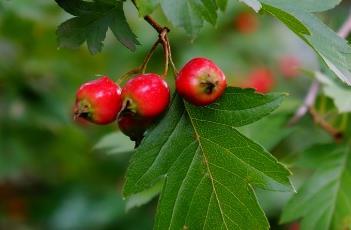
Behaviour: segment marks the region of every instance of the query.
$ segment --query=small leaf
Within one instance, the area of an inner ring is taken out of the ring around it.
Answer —
[[[96,7],[95,9],[96,4],[93,2],[89,2],[78,0],[69,0],[71,1],[63,0],[55,0],[57,4],[67,12],[72,15],[77,16],[88,15],[95,14],[96,12]]]
[[[109,13],[110,21],[109,27],[115,36],[122,44],[128,48],[133,51],[135,51],[136,47],[136,45],[140,44],[136,38],[136,37],[130,28],[126,20],[123,10],[122,4],[120,4],[120,7],[117,7]]]
[[[329,97],[333,99],[335,105],[340,113],[344,113],[351,112],[351,89],[348,87],[344,87],[339,85],[332,80],[327,76],[320,72],[316,72],[315,75],[318,80],[322,83],[324,93]]]
[[[145,16],[151,14],[154,10],[159,4],[159,0],[136,0],[135,2],[137,6],[140,16]]]
[[[126,136],[123,133],[119,132],[114,132],[104,136],[94,147],[95,150],[103,150],[107,151],[108,154],[113,154],[124,153],[132,151],[134,148],[134,143]]]
[[[57,32],[59,47],[70,48],[79,48],[85,41],[87,44],[90,52],[94,54],[101,52],[106,35],[107,30],[110,28],[117,39],[124,45],[131,50],[135,50],[137,44],[139,44],[129,26],[124,15],[122,2],[113,2],[101,1],[88,2],[80,0],[55,0],[63,9],[77,17],[72,18],[61,24],[58,28]]]
[[[264,5],[264,10],[269,13],[276,17],[284,23],[293,31],[300,36],[306,35],[310,35],[310,31],[307,29],[305,25],[296,18],[288,13],[278,8],[273,7],[269,5]]]
[[[244,3],[253,9],[257,12],[259,12],[262,6],[260,2],[257,0],[239,0],[239,1]]]
[[[196,35],[203,26],[204,20],[209,22],[214,25],[215,25],[217,18],[217,5],[216,0],[176,0],[178,1],[170,0],[162,0],[161,3],[162,8],[165,14],[172,23],[176,26],[184,28],[186,32],[193,36]],[[223,1],[222,6],[223,8]]]
[[[213,105],[202,107],[196,107],[182,101],[179,96],[175,96],[168,112],[156,128],[150,131],[134,154],[128,171],[124,188],[124,195],[128,197],[151,187],[161,179],[165,177],[165,182],[161,194],[154,229],[268,229],[268,223],[264,214],[257,202],[254,192],[253,187],[258,187],[271,190],[287,191],[292,189],[288,176],[290,175],[289,171],[261,147],[238,132],[234,127],[253,122],[263,117],[278,107],[284,96],[280,94],[270,95],[255,94],[253,90],[245,90],[237,88],[228,88],[220,100]]]
[[[164,180],[160,180],[160,181],[150,188],[143,191],[139,193],[131,195],[127,200],[126,203],[126,211],[128,211],[133,208],[142,206],[143,205],[148,203],[149,202],[161,192],[163,186]]]
[[[228,3],[228,0],[217,0],[217,4],[219,8],[223,11],[225,10]]]
[[[351,199],[349,195],[351,192],[351,172],[350,149],[346,146],[324,145],[312,148],[304,154],[308,154],[308,164],[317,169],[312,176],[308,179],[298,191],[290,200],[284,209],[281,221],[285,223],[302,218],[300,225],[300,230],[330,230],[347,229],[351,227],[350,219],[351,213]]]

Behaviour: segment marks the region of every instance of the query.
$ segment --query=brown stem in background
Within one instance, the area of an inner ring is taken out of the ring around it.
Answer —
[[[300,119],[308,112],[309,108],[315,104],[315,101],[320,87],[320,83],[316,80],[314,80],[311,85],[309,90],[305,98],[303,103],[298,109],[295,114],[290,120],[288,123],[289,126],[291,126],[299,122]]]
[[[309,112],[313,119],[316,124],[317,124],[333,137],[335,141],[339,142],[343,137],[343,133],[335,128],[324,119],[324,117],[317,112],[314,107],[310,107],[309,110]]]
[[[293,125],[299,122],[305,115],[308,111],[312,116],[316,113],[312,114],[312,112],[316,112],[315,111],[312,107],[315,103],[319,90],[320,86],[320,83],[316,80],[314,80],[311,85],[302,105],[298,108],[294,115],[290,120],[287,125]],[[351,11],[348,17],[340,28],[337,33],[340,37],[345,39],[351,31]],[[327,132],[330,132],[330,130],[328,126],[327,125],[328,129]],[[322,125],[321,124],[322,128],[326,128],[326,127]]]

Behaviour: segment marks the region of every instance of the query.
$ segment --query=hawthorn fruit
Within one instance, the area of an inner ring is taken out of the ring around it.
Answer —
[[[76,94],[76,100],[74,110],[74,117],[77,119],[83,119],[91,122],[97,124],[101,124],[101,125],[110,123],[116,120],[117,116],[120,111],[122,106],[121,89],[116,83],[106,76],[103,76],[98,79],[85,83],[81,85]]]
[[[258,20],[256,14],[246,11],[239,13],[234,19],[233,25],[234,23],[234,28],[240,33],[245,34],[249,34],[253,33],[257,30],[258,26]]]
[[[157,117],[163,113],[169,105],[170,99],[170,90],[165,80],[163,80],[159,75],[152,73],[147,74],[141,74],[130,80],[126,83],[122,90],[123,110],[135,113],[138,116],[145,118],[153,118]]]
[[[279,69],[282,74],[287,78],[293,78],[298,76],[299,72],[300,62],[296,57],[292,56],[284,56],[279,59]]]
[[[141,140],[144,136],[145,131],[152,125],[154,119],[150,119],[142,117],[130,111],[123,111],[119,114],[118,119],[118,125],[121,132],[128,136],[131,140],[136,142],[137,143],[141,141]]]
[[[267,93],[271,91],[274,88],[275,84],[275,80],[272,71],[264,67],[254,69],[249,75],[247,79],[240,85],[243,87],[253,88],[258,92],[263,93]]]
[[[176,89],[179,94],[186,100],[191,103],[198,106],[203,106],[208,105],[216,101],[224,92],[226,88],[227,84],[225,75],[222,71],[215,63],[208,59],[199,57],[201,58],[195,58],[186,63],[179,73],[176,79]]]

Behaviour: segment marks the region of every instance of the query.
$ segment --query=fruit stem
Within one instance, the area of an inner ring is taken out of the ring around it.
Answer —
[[[167,27],[162,26],[155,20],[149,15],[145,15],[147,16],[144,16],[144,20],[149,24],[156,30],[159,35],[159,37],[157,43],[162,43],[162,44],[164,51],[165,66],[164,71],[162,77],[166,77],[168,73],[169,64],[172,68],[175,76],[176,77],[178,73],[178,71],[173,61],[171,52],[171,48],[168,36],[169,31],[171,30]],[[138,7],[135,0],[132,0],[132,2],[137,9],[138,9]]]
[[[166,27],[163,27],[154,20],[151,16],[148,15],[144,17],[144,20],[148,22],[159,34],[161,34],[165,28]],[[167,32],[171,32],[170,31],[167,27]],[[136,7],[135,3],[134,4]],[[134,0],[133,2],[135,2]]]
[[[120,84],[132,74],[145,73],[147,66],[147,65],[155,51],[157,47],[160,43],[160,42],[159,38],[153,45],[151,49],[149,51],[144,59],[143,63],[139,66],[135,68],[132,69],[123,75],[118,79],[116,83],[119,84]]]
[[[144,73],[145,73],[148,63],[149,62],[157,47],[160,43],[160,42],[158,39],[153,45],[149,52],[147,54],[144,60],[142,65],[141,66],[141,72]]]
[[[168,31],[166,27],[165,29],[161,30],[163,31],[159,34],[159,39],[161,42],[163,47],[164,53],[165,65],[164,67],[163,78],[167,78],[166,77],[168,73],[169,59],[169,50],[168,46],[169,46],[166,39]]]
[[[178,71],[175,65],[172,57],[172,53],[170,44],[168,36],[164,37],[166,38],[167,47],[168,49],[168,53],[169,61],[173,70],[175,78],[176,76],[177,78],[178,72]]]

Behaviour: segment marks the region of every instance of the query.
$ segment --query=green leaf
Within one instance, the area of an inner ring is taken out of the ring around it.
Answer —
[[[310,31],[307,29],[305,25],[296,18],[288,13],[278,8],[273,7],[269,5],[264,5],[264,10],[269,13],[276,17],[284,23],[294,32],[301,37],[305,35],[310,35]]]
[[[130,28],[126,20],[123,10],[123,3],[118,1],[113,3],[106,1],[101,1],[88,2],[80,0],[56,0],[60,7],[76,17],[72,18],[61,24],[58,28],[57,32],[59,47],[70,48],[79,48],[85,41],[87,44],[90,52],[94,54],[101,52],[106,35],[107,30],[110,28],[117,39],[125,46],[131,50],[134,51],[139,43]]]
[[[314,173],[303,185],[288,203],[284,209],[281,221],[285,223],[302,218],[300,230],[330,230],[349,229],[351,226],[351,196],[351,171],[350,148],[345,146],[328,145],[316,146],[305,154],[307,154],[308,164],[317,169]]]
[[[136,0],[135,2],[137,6],[139,13],[141,16],[145,16],[151,14],[154,10],[159,4],[159,0]]]
[[[337,6],[343,0],[300,0],[293,3],[297,4],[301,9],[303,9],[310,12],[320,12],[328,10],[333,8]]]
[[[143,191],[139,193],[131,195],[127,200],[126,203],[126,211],[128,211],[133,208],[142,206],[143,205],[148,203],[149,202],[161,192],[163,186],[164,180],[160,180],[160,181],[150,188]]]
[[[203,21],[205,20],[214,25],[215,25],[217,18],[217,7],[216,0],[176,0],[178,1],[170,0],[161,0],[161,5],[164,12],[167,17],[173,25],[184,28],[186,32],[193,36],[196,35],[203,26]]]
[[[117,154],[129,152],[133,151],[134,147],[134,144],[127,136],[120,132],[114,132],[106,135],[102,138],[98,142],[94,147],[95,150],[102,150],[107,151],[107,154]]]
[[[276,17],[284,23],[316,51],[326,64],[330,70],[334,72],[338,77],[340,79],[349,85],[351,85],[351,48],[344,39],[340,38],[337,34],[324,24],[315,16],[302,8],[294,1],[268,0],[260,0],[263,5],[264,10]]]
[[[298,1],[293,1],[295,2],[287,1],[284,2],[291,2],[287,4],[293,4],[298,7],[308,12],[319,12],[328,10],[333,8],[337,6],[341,1],[342,0],[300,0]],[[244,2],[244,3],[252,8],[257,12],[260,10],[261,6],[260,0],[239,0],[240,2]],[[283,2],[285,1],[280,1]]]
[[[257,122],[241,127],[238,130],[264,147],[268,150],[272,149],[285,138],[295,130],[295,128],[287,127],[287,122],[291,115],[282,113],[276,113],[278,114],[273,114],[266,117]]]
[[[219,8],[220,9],[223,11],[225,10],[228,2],[228,0],[218,0],[216,1]]]
[[[161,194],[156,218],[155,229],[251,229],[268,229],[268,223],[263,212],[257,202],[254,192],[253,187],[259,187],[264,189],[284,191],[292,189],[288,178],[290,174],[288,170],[260,146],[241,134],[235,128],[258,120],[270,113],[279,106],[284,96],[283,94],[265,95],[257,94],[252,90],[233,88],[228,88],[222,98],[214,104],[204,107],[196,107],[184,102],[176,95],[168,112],[159,124],[146,136],[141,145],[135,152],[128,170],[123,194],[127,197],[151,187],[161,179],[165,177],[165,182]]]
[[[239,1],[244,3],[253,9],[257,12],[259,12],[259,11],[262,7],[261,3],[257,0],[239,0]]]
[[[70,14],[76,16],[80,16],[94,14],[96,10],[95,6],[99,6],[96,3],[92,2],[81,1],[75,0],[69,1],[59,0],[55,0],[60,7]]]
[[[351,112],[351,89],[348,87],[344,87],[339,85],[327,76],[320,72],[316,72],[315,75],[317,79],[321,82],[323,86],[323,90],[325,94],[326,95],[332,99],[333,99],[335,105],[340,113],[344,113]]]

